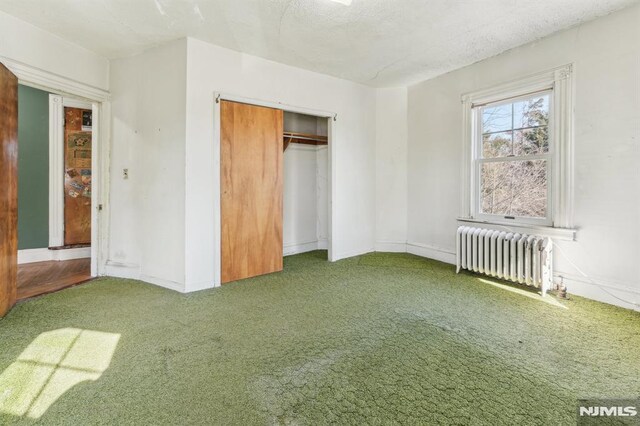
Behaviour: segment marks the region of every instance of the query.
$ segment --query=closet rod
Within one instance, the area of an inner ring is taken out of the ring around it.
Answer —
[[[327,136],[315,135],[304,134],[300,133],[288,132],[284,132],[283,137],[291,138],[296,139],[308,140],[322,142],[327,142],[328,138]]]

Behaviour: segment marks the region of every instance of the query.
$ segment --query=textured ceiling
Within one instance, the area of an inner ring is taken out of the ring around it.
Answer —
[[[253,55],[374,86],[398,86],[429,78],[483,59],[557,31],[606,14],[638,2],[638,0],[352,0],[350,5],[348,0],[0,0],[0,9],[8,13],[109,58],[128,56],[170,40],[189,36]]]

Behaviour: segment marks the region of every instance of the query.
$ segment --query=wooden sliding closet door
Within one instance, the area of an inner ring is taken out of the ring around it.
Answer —
[[[0,317],[4,316],[15,303],[17,288],[17,166],[18,144],[17,132],[18,114],[18,79],[0,62]]]
[[[281,110],[226,101],[221,101],[221,257],[222,266],[221,277],[223,283],[283,270],[283,231],[282,226],[283,206],[283,114]]]

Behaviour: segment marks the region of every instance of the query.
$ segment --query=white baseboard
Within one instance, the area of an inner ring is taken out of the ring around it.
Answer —
[[[402,253],[407,252],[407,243],[398,241],[377,241],[375,244],[375,252],[387,252]]]
[[[370,247],[372,248],[354,250],[349,252],[345,252],[334,255],[332,260],[330,261],[336,261],[344,259],[361,255],[373,252],[375,252],[375,247]]]
[[[629,309],[640,311],[640,287],[634,285],[630,282],[613,282],[605,278],[597,277],[588,278],[573,274],[562,273],[558,271],[554,275],[554,283],[562,283],[566,286],[568,293],[605,303],[614,305]],[[454,251],[415,242],[407,242],[407,252],[419,256],[437,260],[451,264],[456,264],[456,255]]]
[[[614,282],[598,277],[589,278],[557,271],[554,275],[554,282],[558,283],[562,281],[569,293],[602,302],[633,310],[640,311],[640,287],[634,285],[630,282]],[[451,264],[456,264],[456,256],[454,251],[416,242],[377,241],[374,249],[362,249],[349,252],[345,252],[335,256],[334,260],[338,260],[361,255],[375,251],[388,252],[405,252]],[[143,280],[149,283],[180,292],[192,292],[216,287],[215,283],[207,281],[186,286],[180,283],[147,275],[141,274],[139,265],[108,261],[104,268],[104,275],[117,277]],[[321,240],[294,244],[288,244],[284,249],[284,254],[288,255],[327,248],[328,240]],[[33,249],[19,251],[19,263],[42,261],[33,259],[42,259],[43,252],[61,252],[66,250]],[[86,248],[86,255],[81,257],[90,257],[90,248]]]
[[[221,284],[210,281],[202,281],[200,282],[190,283],[186,283],[184,287],[184,292],[189,293],[204,290],[216,288],[221,286]]]
[[[283,249],[283,255],[286,256],[312,251],[318,249],[318,240],[302,242],[289,243],[285,243]]]
[[[456,255],[454,251],[420,243],[414,242],[407,242],[407,252],[416,255],[423,257],[429,258],[451,264],[456,264]]]
[[[185,292],[185,288],[184,284],[169,280],[164,279],[141,273],[139,264],[113,261],[110,260],[106,262],[104,269],[104,275],[119,278],[139,280],[158,286],[183,293]],[[196,291],[201,289],[208,288],[206,285],[211,283],[199,283],[188,291]]]
[[[182,293],[185,293],[185,289],[184,284],[173,281],[144,274],[140,274],[139,279],[142,281],[155,285]],[[195,291],[194,289],[190,291]]]
[[[573,274],[569,274],[557,271],[554,275],[554,283],[562,283],[566,288],[568,293],[594,300],[614,305],[633,310],[640,311],[640,289],[632,283],[620,282],[612,282],[609,280],[598,277],[589,278]]]
[[[121,262],[111,261],[107,261],[103,269],[104,275],[120,278],[133,279],[140,279],[140,266],[137,264]]]
[[[83,247],[81,248],[75,248],[51,250],[47,248],[28,249],[20,250],[18,252],[18,264],[22,264],[49,261],[60,261],[84,258],[91,258],[91,247]]]
[[[52,260],[51,255],[52,251],[47,248],[38,248],[36,249],[30,249],[18,250],[18,264],[22,264],[38,262],[48,261]]]

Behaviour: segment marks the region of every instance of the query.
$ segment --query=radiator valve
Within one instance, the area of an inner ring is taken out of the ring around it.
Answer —
[[[564,299],[568,298],[567,297],[567,294],[566,287],[562,285],[563,286],[560,286],[558,293],[558,297]]]

